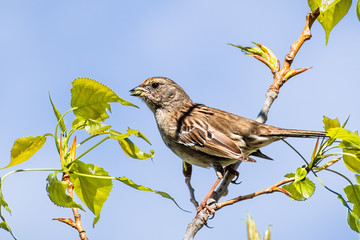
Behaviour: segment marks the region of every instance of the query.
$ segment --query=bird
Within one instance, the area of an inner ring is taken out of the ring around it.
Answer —
[[[325,137],[327,133],[320,131],[300,130],[280,128],[262,123],[246,118],[218,109],[194,102],[181,87],[172,80],[165,77],[151,77],[142,82],[140,85],[130,90],[132,96],[140,97],[154,114],[158,129],[164,143],[168,147],[187,164],[214,168],[218,178],[214,185],[198,208],[198,213],[202,208],[207,207],[206,202],[220,181],[224,176],[225,171],[223,167],[228,167],[239,161],[248,162],[255,162],[254,156],[271,159],[260,151],[261,148],[274,142],[289,137]]]

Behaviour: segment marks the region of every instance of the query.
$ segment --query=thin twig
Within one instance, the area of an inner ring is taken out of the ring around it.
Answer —
[[[183,163],[183,174],[185,178],[185,182],[189,190],[190,196],[190,202],[192,202],[195,207],[195,209],[197,209],[199,205],[197,201],[196,200],[195,195],[195,191],[191,184],[192,166],[191,164],[184,162]]]
[[[225,201],[218,203],[215,204],[214,209],[214,210],[218,210],[225,206],[231,205],[238,202],[245,200],[254,198],[255,197],[260,195],[272,193],[277,191],[283,193],[287,195],[290,193],[279,187],[287,183],[295,181],[295,177],[291,177],[293,178],[288,178],[284,179],[278,183],[272,186],[262,190],[249,194],[237,197],[230,200]]]
[[[195,209],[197,209],[199,205],[197,201],[196,200],[194,192],[195,192],[195,191],[191,184],[191,177],[185,177],[185,182],[189,190],[190,194],[190,202],[192,202],[195,207]]]
[[[296,55],[301,47],[305,42],[311,38],[311,32],[310,30],[312,25],[321,12],[318,8],[312,12],[307,14],[306,19],[306,23],[303,30],[300,35],[300,37],[290,46],[290,51],[285,57],[284,63],[280,70],[274,73],[274,80],[268,90],[266,94],[266,99],[262,108],[256,120],[259,122],[264,123],[267,121],[267,116],[269,111],[272,104],[278,96],[280,89],[285,82],[291,77],[295,75],[308,69],[308,68],[299,69],[292,72],[291,76],[289,76],[290,68],[293,61]]]

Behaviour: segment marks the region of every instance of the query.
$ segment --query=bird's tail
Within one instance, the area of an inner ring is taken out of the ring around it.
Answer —
[[[279,128],[273,131],[269,135],[273,136],[286,137],[326,137],[326,132],[319,131],[303,130],[284,129]]]

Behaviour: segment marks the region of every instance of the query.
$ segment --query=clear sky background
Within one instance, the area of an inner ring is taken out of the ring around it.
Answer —
[[[124,132],[129,127],[141,130],[154,145],[149,146],[134,138],[144,151],[155,150],[154,160],[134,160],[127,157],[115,141],[107,142],[89,154],[86,161],[103,167],[113,176],[125,176],[140,184],[170,193],[184,209],[191,210],[192,214],[181,211],[170,201],[155,194],[138,191],[114,181],[114,188],[103,208],[99,223],[92,229],[93,214],[89,211],[82,213],[83,223],[90,239],[181,239],[195,212],[188,195],[181,169],[181,161],[163,143],[157,130],[152,112],[140,100],[130,96],[128,91],[150,76],[165,76],[171,78],[184,88],[194,101],[255,119],[262,105],[267,90],[272,81],[272,74],[262,63],[242,54],[240,50],[226,44],[251,45],[251,41],[262,43],[271,49],[282,62],[292,42],[297,39],[305,23],[305,16],[309,10],[306,1],[239,1],[233,0],[209,1],[73,1],[9,0],[0,2],[0,78],[1,83],[0,158],[1,166],[7,165],[10,158],[10,150],[15,139],[24,136],[35,136],[54,131],[56,122],[48,97],[48,91],[59,110],[64,113],[70,108],[70,94],[71,82],[78,77],[88,77],[106,84],[122,97],[138,105],[140,109],[113,104],[109,123],[115,129]],[[360,130],[359,89],[360,24],[356,18],[354,2],[350,12],[331,33],[329,43],[325,47],[325,34],[318,21],[313,25],[312,39],[303,46],[293,64],[293,68],[313,66],[311,70],[293,78],[284,86],[270,111],[268,124],[289,128],[322,130],[322,116],[337,117],[343,122],[350,114],[348,129]],[[246,226],[244,220],[249,212],[253,216],[261,233],[271,223],[273,239],[279,240],[292,239],[358,239],[357,234],[350,229],[346,222],[347,212],[335,195],[324,189],[312,175],[317,187],[315,193],[307,202],[296,202],[279,193],[263,196],[222,209],[209,224],[213,229],[203,228],[195,239],[246,239]],[[13,215],[4,214],[18,239],[77,239],[77,232],[66,225],[50,220],[55,217],[72,217],[71,210],[54,206],[45,191],[47,172],[16,173],[5,180],[3,192]],[[241,184],[230,186],[229,198],[259,190],[274,184],[303,164],[302,160],[281,141],[262,150],[276,161],[259,160],[255,163],[242,164],[240,171]],[[59,168],[59,158],[52,139],[50,137],[44,146],[29,162],[1,171],[0,175],[19,168]],[[216,179],[213,169],[193,168],[193,183],[197,198],[200,202]],[[290,139],[291,143],[306,157],[310,158],[315,139]],[[338,191],[348,183],[334,174],[327,173],[318,175],[330,187]],[[7,232],[0,230],[0,240],[12,239]],[[334,168],[344,173],[350,172],[340,163]]]

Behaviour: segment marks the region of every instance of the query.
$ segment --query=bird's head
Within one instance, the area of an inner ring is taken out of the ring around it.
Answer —
[[[175,109],[179,106],[181,106],[185,103],[186,104],[192,104],[192,101],[182,88],[169,78],[161,77],[153,77],[147,79],[138,86],[130,90],[131,95],[139,97],[144,100],[147,105],[154,113],[158,108],[168,109]]]

